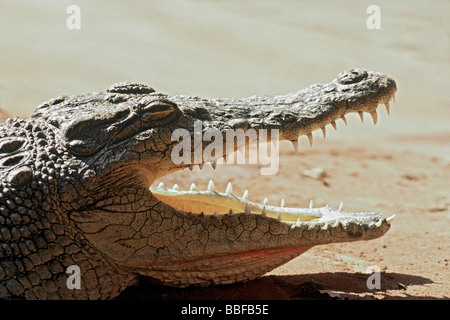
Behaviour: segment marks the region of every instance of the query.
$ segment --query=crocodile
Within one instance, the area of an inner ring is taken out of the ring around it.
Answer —
[[[294,93],[272,96],[255,96],[239,99],[214,99],[158,93],[150,86],[134,82],[117,83],[105,91],[54,98],[40,105],[28,119],[14,118],[0,124],[0,299],[114,299],[125,289],[145,278],[164,285],[179,287],[217,285],[248,281],[259,277],[317,245],[378,238],[389,230],[392,219],[375,212],[347,212],[340,208],[290,208],[250,202],[245,194],[241,197],[233,195],[231,184],[225,192],[217,192],[212,182],[206,191],[198,191],[194,185],[188,190],[153,185],[157,179],[176,171],[194,167],[192,163],[174,163],[171,153],[180,144],[171,135],[177,129],[183,129],[193,135],[195,123],[200,122],[204,131],[215,130],[224,135],[227,130],[247,130],[278,132],[278,139],[292,141],[297,150],[299,136],[305,135],[311,139],[313,130],[320,130],[351,113],[370,113],[376,123],[377,107],[384,104],[389,112],[389,101],[394,98],[397,87],[393,79],[383,74],[359,69],[352,69],[341,73],[329,83],[315,84]],[[218,157],[207,158],[194,165],[215,164]],[[201,148],[207,148],[206,142],[202,141]]]

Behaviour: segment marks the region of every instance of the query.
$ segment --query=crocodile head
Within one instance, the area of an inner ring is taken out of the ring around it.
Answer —
[[[47,123],[55,131],[55,142],[63,147],[75,174],[59,181],[57,201],[52,202],[82,242],[101,255],[118,272],[150,277],[172,286],[222,284],[253,279],[292,259],[313,246],[327,243],[374,239],[386,233],[390,226],[389,219],[372,212],[346,212],[339,208],[288,208],[250,202],[245,194],[241,197],[233,195],[230,186],[224,193],[216,192],[212,182],[207,191],[197,191],[194,184],[190,190],[168,189],[162,185],[152,186],[156,179],[179,170],[209,162],[213,165],[238,147],[233,143],[233,150],[226,149],[227,133],[238,129],[245,133],[254,132],[257,139],[267,140],[275,137],[293,142],[296,149],[298,136],[305,135],[311,139],[313,130],[321,130],[352,112],[371,114],[375,123],[378,104],[384,104],[387,108],[397,89],[393,79],[383,74],[354,69],[341,73],[330,83],[313,85],[295,93],[277,96],[257,96],[241,99],[203,99],[198,97],[174,96],[158,93],[148,86],[132,83],[117,84],[104,92],[57,98],[39,106],[31,118]],[[210,152],[205,156],[195,159],[198,150],[202,156],[211,144],[212,135],[224,152]],[[180,134],[174,139],[174,132],[182,132],[189,148],[180,153]],[[211,138],[195,142],[196,135],[208,136]]]

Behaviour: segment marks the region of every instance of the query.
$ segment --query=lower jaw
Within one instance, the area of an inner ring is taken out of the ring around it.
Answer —
[[[271,249],[252,251],[199,259],[194,261],[184,262],[161,266],[152,266],[151,269],[138,271],[143,275],[157,280],[162,284],[177,287],[218,285],[249,281],[259,277],[294,258],[307,251],[310,247],[302,247],[300,248],[293,248]]]

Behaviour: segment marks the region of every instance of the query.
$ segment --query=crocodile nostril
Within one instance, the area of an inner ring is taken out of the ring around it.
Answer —
[[[350,69],[352,70],[345,71],[339,74],[337,77],[338,82],[342,84],[348,84],[357,83],[367,78],[368,74],[367,71],[359,69]]]

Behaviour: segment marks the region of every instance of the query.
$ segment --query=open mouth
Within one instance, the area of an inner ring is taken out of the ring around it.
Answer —
[[[348,213],[344,214],[342,201],[337,209],[327,206],[314,209],[312,199],[308,208],[286,207],[283,199],[279,206],[269,205],[267,199],[260,203],[249,200],[249,193],[246,189],[241,196],[234,194],[232,184],[229,182],[226,188],[223,192],[217,190],[211,179],[206,190],[198,190],[196,184],[192,183],[189,190],[183,190],[176,184],[171,187],[165,186],[163,182],[151,186],[150,191],[161,201],[174,208],[190,214],[207,215],[214,215],[253,214],[275,219],[293,226],[298,226],[305,222],[312,226],[318,224],[327,229],[329,221],[334,224],[347,220],[351,222],[355,219],[357,219],[364,213]],[[380,218],[375,222],[375,226],[380,226],[383,222],[388,223],[392,220],[394,216],[385,218],[378,214],[372,213]],[[371,115],[374,124],[376,124],[378,119],[376,109],[367,112]],[[336,119],[331,119],[328,123],[336,130]],[[387,113],[390,114],[390,105],[389,101],[384,101]],[[298,151],[298,140],[292,140],[293,146],[296,152]],[[308,138],[312,147],[312,132],[304,133]],[[364,116],[362,111],[357,111],[362,123],[364,120]],[[325,125],[320,129],[325,139],[326,135]],[[340,117],[347,126],[345,114]],[[216,162],[211,162],[212,168],[216,169]],[[395,103],[395,92],[392,97]],[[188,166],[181,166],[180,169],[184,169]],[[373,214],[365,212],[365,216]],[[193,164],[188,167],[192,170]],[[203,164],[198,165],[201,168]]]

